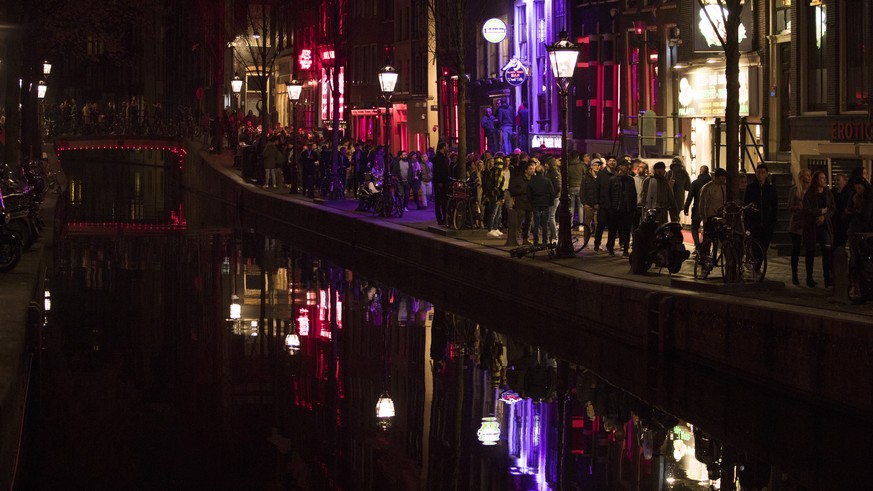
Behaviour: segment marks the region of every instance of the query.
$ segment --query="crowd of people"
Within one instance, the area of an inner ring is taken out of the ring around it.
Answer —
[[[437,224],[447,224],[446,209],[453,180],[468,182],[476,222],[490,237],[507,237],[507,244],[540,245],[557,241],[557,211],[561,186],[561,158],[542,150],[530,153],[512,144],[529,139],[515,130],[526,126],[527,108],[511,109],[505,101],[498,101],[496,115],[488,107],[481,121],[488,151],[460,156],[441,141],[435,150],[390,152],[383,146],[368,142],[343,142],[334,152],[323,133],[301,131],[297,135],[299,158],[294,156],[294,135],[290,128],[278,125],[265,131],[257,115],[229,111],[223,120],[228,145],[237,153],[244,147],[253,147],[263,167],[263,187],[285,186],[291,192],[314,197],[327,181],[338,181],[347,198],[354,198],[360,185],[369,179],[381,180],[387,172],[397,178],[404,209],[412,203],[419,209],[433,207]],[[655,209],[657,222],[679,221],[681,212],[690,217],[691,237],[697,250],[708,250],[707,236],[715,233],[715,219],[727,201],[726,170],[700,166],[693,182],[681,159],[649,165],[640,159],[570,151],[567,166],[568,186],[573,229],[589,228],[594,252],[629,254],[631,235],[643,219],[643,210]],[[873,231],[873,198],[866,170],[858,168],[851,175],[837,174],[831,188],[824,172],[801,169],[785,203],[780,203],[766,164],[759,164],[754,175],[739,174],[742,202],[755,204],[755,211],[745,214],[747,230],[767,251],[775,231],[779,207],[790,211],[788,230],[791,243],[792,284],[799,285],[799,257],[805,255],[806,286],[817,287],[813,270],[817,249],[820,253],[825,288],[833,284],[832,257],[835,247],[845,247],[858,256],[856,233]],[[125,129],[169,119],[192,122],[191,111],[181,107],[170,116],[157,102],[144,109],[142,102],[134,98],[121,104],[77,103],[75,98],[47,108],[45,117],[60,133],[101,133],[120,126]]]

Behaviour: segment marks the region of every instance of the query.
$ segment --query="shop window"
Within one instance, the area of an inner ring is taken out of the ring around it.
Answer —
[[[864,10],[864,4],[869,0],[845,0],[843,12],[848,13],[845,17],[846,21],[844,42],[845,64],[844,77],[845,91],[843,99],[845,103],[845,109],[849,111],[868,110],[871,84],[871,55],[869,43],[870,35],[865,35],[865,17],[861,14]]]
[[[806,94],[807,110],[814,111],[826,111],[827,99],[827,73],[826,62],[828,37],[827,32],[827,12],[826,5],[820,0],[809,0],[806,12],[806,24],[808,28],[806,34],[807,68],[806,77],[807,87]]]

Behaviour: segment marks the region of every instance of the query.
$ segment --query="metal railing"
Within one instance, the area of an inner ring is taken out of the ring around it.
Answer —
[[[612,155],[627,154],[638,154],[640,158],[653,157],[666,155],[668,141],[672,141],[671,155],[678,154],[677,150],[681,145],[682,132],[674,131],[671,135],[666,129],[666,121],[671,121],[674,129],[679,127],[678,116],[636,115],[621,114],[618,122],[616,134],[613,142]],[[628,146],[628,140],[636,142],[636,147]],[[632,132],[635,127],[636,133]]]

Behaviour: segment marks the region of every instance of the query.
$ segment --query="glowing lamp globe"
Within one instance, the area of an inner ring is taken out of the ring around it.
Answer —
[[[389,429],[395,414],[394,404],[386,390],[379,398],[376,405],[376,410],[377,424],[383,431]]]
[[[566,31],[562,31],[559,36],[559,40],[552,45],[547,47],[554,77],[557,79],[569,79],[573,77],[579,52],[577,46],[568,40],[568,35]]]
[[[299,101],[303,88],[303,84],[300,80],[293,79],[286,83],[286,88],[288,96],[291,101]]]
[[[232,91],[236,94],[240,93],[242,89],[243,81],[238,74],[234,74],[234,76],[231,82]]]
[[[285,345],[287,350],[292,353],[300,349],[300,340],[298,334],[288,334],[285,338]]]
[[[230,320],[239,320],[241,317],[241,305],[237,302],[238,298],[235,294],[232,298],[232,302],[230,305]]]
[[[378,76],[382,93],[390,94],[394,92],[396,83],[399,75],[396,69],[390,65],[386,65],[378,72]]]

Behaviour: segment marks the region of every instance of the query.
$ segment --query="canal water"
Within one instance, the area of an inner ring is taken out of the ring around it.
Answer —
[[[504,332],[485,315],[460,315],[449,306],[430,303],[426,287],[412,296],[385,278],[372,277],[298,247],[283,231],[256,229],[232,206],[198,194],[169,193],[150,215],[116,202],[117,214],[89,216],[83,206],[60,232],[46,294],[49,308],[37,343],[38,365],[30,395],[20,489],[132,489],[555,490],[847,489],[830,487],[834,476],[859,476],[868,448],[858,448],[851,434],[869,435],[870,422],[827,408],[814,409],[820,421],[786,421],[771,403],[750,406],[732,418],[737,427],[698,427],[694,412],[652,405],[586,369],[584,360],[547,351],[555,339],[538,343]],[[730,440],[764,442],[785,433],[806,444],[797,448],[737,447]],[[476,291],[459,293],[475,303]]]

